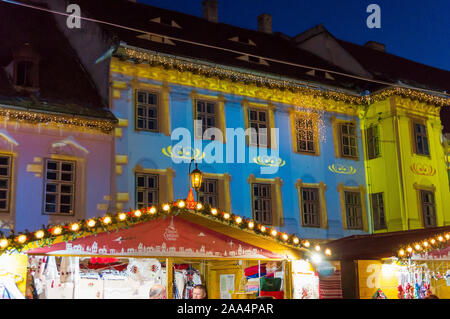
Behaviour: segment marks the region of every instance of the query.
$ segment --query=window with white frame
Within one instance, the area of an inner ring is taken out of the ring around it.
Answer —
[[[339,124],[340,134],[340,149],[342,157],[357,158],[358,156],[357,140],[356,125],[351,122],[346,123]]]
[[[218,188],[218,181],[219,180],[215,179],[208,178],[203,180],[202,184],[199,191],[199,201],[203,203],[211,205],[213,207],[218,207],[219,201],[218,202],[219,197]]]
[[[136,205],[137,209],[141,209],[149,207],[153,205],[157,205],[159,201],[159,179],[157,174],[136,173]]]
[[[268,117],[268,113],[266,110],[250,108],[248,116],[249,116],[249,126],[252,130],[250,136],[250,145],[262,147],[267,147],[269,139]]]
[[[195,133],[197,138],[202,138],[205,131],[209,128],[215,128],[217,124],[216,125],[217,119],[216,121],[217,116],[216,114],[217,106],[215,102],[202,100],[196,100],[196,106],[195,119],[201,122],[201,126],[196,127],[196,131]],[[211,140],[215,140],[215,135],[211,136]]]
[[[136,107],[136,129],[139,130],[158,132],[158,95],[157,93],[141,90],[137,90]]]
[[[320,227],[320,209],[319,188],[303,187],[302,186],[301,191],[303,210],[302,209],[303,214],[302,219],[303,217],[303,226],[310,227]]]
[[[253,211],[254,221],[265,224],[272,224],[272,213],[271,184],[253,183],[252,185],[253,193],[252,191],[253,207]]]
[[[11,181],[12,171],[11,173],[12,165],[12,160],[11,156],[5,155],[0,155],[0,212],[9,212],[10,202],[11,185]]]
[[[74,214],[75,192],[75,173],[76,163],[72,161],[49,159],[47,159],[45,165],[45,197],[44,214],[57,214],[72,215]]]
[[[345,202],[345,206],[347,222],[347,229],[363,229],[362,210],[361,200],[361,196],[359,192],[345,191],[344,194]]]

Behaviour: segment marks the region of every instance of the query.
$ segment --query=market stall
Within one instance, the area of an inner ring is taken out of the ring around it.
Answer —
[[[30,233],[14,235],[9,238],[0,239],[0,248],[9,253],[19,253],[28,255],[28,272],[32,277],[32,281],[27,283],[33,288],[35,298],[90,298],[94,299],[127,298],[139,299],[152,297],[188,299],[192,297],[192,290],[195,285],[202,284],[206,286],[209,298],[254,298],[258,295],[269,295],[275,298],[294,298],[293,279],[296,275],[292,267],[294,261],[301,260],[307,264],[313,256],[326,256],[319,252],[321,247],[292,235],[283,233],[238,216],[198,204],[193,208],[187,208],[184,200],[172,203],[137,211],[115,214],[65,225],[57,225]],[[329,256],[331,251],[322,248]]]
[[[424,299],[432,295],[436,296],[441,299],[450,299],[450,226],[432,228],[370,235],[354,236],[341,239],[328,243],[334,252],[334,259],[339,260],[343,269],[344,293],[344,298],[377,299]]]

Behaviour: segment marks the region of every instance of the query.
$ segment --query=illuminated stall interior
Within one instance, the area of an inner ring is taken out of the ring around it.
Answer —
[[[258,295],[269,295],[275,298],[319,298],[318,276],[312,264],[317,264],[331,254],[330,250],[315,243],[300,239],[294,235],[285,234],[238,216],[201,205],[188,209],[183,200],[158,207],[106,216],[65,225],[58,225],[30,233],[24,233],[0,239],[0,246],[4,251],[13,252],[18,256],[28,255],[28,273],[34,279],[27,282],[29,288],[34,287],[34,298],[52,298],[115,299],[160,297],[165,298],[192,298],[192,287],[198,284],[206,285],[209,299],[254,298]],[[158,284],[159,292],[152,294],[150,289]],[[28,289],[27,298],[33,289]],[[174,269],[170,273],[165,269]]]
[[[441,299],[450,299],[450,226],[439,227],[406,231],[347,237],[326,244],[333,250],[334,259],[339,260],[342,270],[343,298],[376,299],[424,299],[433,294]]]

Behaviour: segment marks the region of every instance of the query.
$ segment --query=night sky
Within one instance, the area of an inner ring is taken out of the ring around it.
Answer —
[[[292,37],[318,24],[323,24],[327,30],[337,38],[362,45],[371,40],[386,44],[386,52],[425,64],[450,71],[450,0],[430,0],[426,1],[410,0],[314,0],[307,1],[299,0],[219,0],[218,12],[219,22],[225,23],[249,29],[257,30],[257,16],[262,13],[270,13],[273,18],[273,32],[279,31]],[[202,17],[202,0],[137,0],[154,6]],[[365,23],[370,13],[366,13],[367,6],[372,3],[377,4],[381,7],[381,29],[369,29]]]

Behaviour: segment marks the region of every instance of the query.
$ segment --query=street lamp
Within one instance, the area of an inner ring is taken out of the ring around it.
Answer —
[[[195,164],[195,168],[191,173],[191,165],[194,160],[193,158],[189,166],[189,176],[191,184],[189,187],[192,185],[192,188],[196,191],[197,195],[197,201],[198,203],[199,191],[202,183],[203,173],[198,169],[197,164],[196,162]]]

